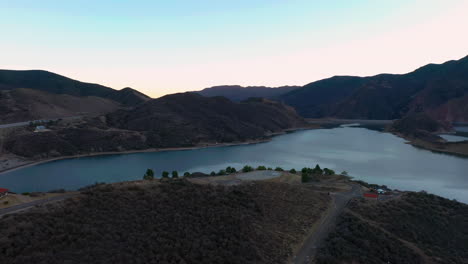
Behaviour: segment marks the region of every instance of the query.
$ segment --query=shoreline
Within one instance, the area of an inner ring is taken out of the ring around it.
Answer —
[[[468,152],[437,148],[435,144],[436,143],[433,143],[418,139],[405,136],[403,134],[396,132],[388,132],[387,130],[387,132],[403,139],[406,140],[405,144],[408,144],[416,148],[421,149],[435,153],[436,153],[455,156],[463,158],[468,158]],[[444,143],[439,143],[447,146],[454,145],[460,145],[464,143],[446,142]]]
[[[320,128],[313,126],[309,126],[307,127],[302,127],[285,129],[282,131],[273,133],[265,136],[265,138],[253,140],[249,140],[240,142],[222,143],[200,143],[194,146],[188,147],[153,148],[138,150],[115,151],[105,152],[97,152],[85,154],[80,154],[67,156],[63,156],[38,160],[33,160],[25,161],[25,163],[10,168],[4,169],[0,169],[0,175],[17,170],[46,163],[60,160],[81,158],[99,156],[119,155],[139,153],[159,152],[174,151],[178,151],[193,150],[209,148],[220,147],[238,146],[256,144],[263,143],[271,141],[273,137],[297,131],[304,130],[308,130]]]

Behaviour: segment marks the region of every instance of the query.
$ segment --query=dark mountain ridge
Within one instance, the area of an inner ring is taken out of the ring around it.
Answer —
[[[11,90],[19,88],[26,88],[43,91],[54,94],[65,94],[75,96],[95,96],[113,100],[125,106],[133,106],[144,102],[150,99],[149,97],[131,88],[127,88],[120,90],[115,90],[111,88],[97,84],[81,82],[51,72],[40,70],[0,70],[0,90]]]
[[[195,92],[204,96],[209,97],[218,96],[222,96],[227,98],[235,102],[239,102],[247,99],[252,97],[269,98],[275,98],[281,95],[294,90],[300,88],[300,86],[284,86],[272,88],[273,87],[257,86],[250,86],[244,87],[237,85],[222,85],[203,89],[204,90]]]
[[[458,121],[463,122],[468,119],[468,108],[460,109],[456,107],[468,101],[468,61],[468,56],[459,60],[448,61],[442,64],[429,64],[406,74],[381,74],[369,77],[337,76],[308,84],[303,87],[279,96],[281,101],[296,108],[299,114],[305,117],[318,118],[328,117],[358,119],[395,119],[400,118],[409,113],[427,112],[432,116],[445,121],[454,122]]]

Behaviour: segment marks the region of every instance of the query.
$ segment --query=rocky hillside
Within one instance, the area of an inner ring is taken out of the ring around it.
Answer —
[[[171,182],[147,181],[143,183],[127,183],[101,186],[83,193],[81,197],[45,207],[40,207],[21,214],[8,215],[0,219],[0,257],[4,263],[16,264],[37,263],[172,263],[177,264],[186,263],[266,263],[270,264],[285,263],[292,254],[293,248],[305,235],[326,209],[329,198],[326,194],[312,191],[311,189],[280,183],[258,182],[229,187],[206,185],[195,185],[183,180],[175,180]]]
[[[281,95],[296,89],[300,88],[300,86],[285,86],[273,88],[269,87],[259,86],[252,86],[244,87],[237,85],[226,85],[222,86],[217,86],[206,88],[201,91],[195,92],[207,97],[222,96],[227,98],[235,102],[239,102],[247,99],[252,97],[263,98],[275,98]]]
[[[91,96],[100,97],[113,100],[123,105],[132,106],[142,103],[150,99],[149,97],[135,90],[128,88],[121,90],[115,90],[111,88],[96,84],[80,82],[57,74],[40,70],[14,71],[16,70],[0,70],[0,90],[12,90],[18,88],[26,88],[43,91],[54,94],[64,94],[81,97],[86,96]]]
[[[79,97],[66,94],[53,94],[38,90],[19,88],[12,90],[6,90],[0,91],[0,124],[43,119],[52,119],[64,117],[88,115],[105,114],[117,110],[120,104],[112,100],[94,96]]]
[[[468,117],[468,109],[466,105],[468,94],[468,57],[455,61],[451,61],[441,64],[429,64],[410,73],[401,75],[385,74],[367,77],[337,76],[308,84],[303,87],[280,96],[280,100],[294,107],[302,116],[315,118],[330,117],[353,119],[398,119],[409,113],[426,112],[437,119],[452,122],[465,122]]]
[[[121,110],[107,115],[108,125],[118,128],[137,131],[145,131],[153,133],[156,140],[168,145],[192,144],[198,142],[229,142],[260,138],[266,135],[288,129],[306,125],[303,119],[297,115],[294,109],[283,104],[263,99],[258,99],[240,103],[235,103],[223,97],[206,97],[193,93],[180,93],[166,96],[153,100],[129,110]]]

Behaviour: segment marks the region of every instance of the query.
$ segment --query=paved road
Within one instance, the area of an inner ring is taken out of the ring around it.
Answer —
[[[31,122],[34,123],[46,123],[50,121],[56,121],[60,119],[74,119],[82,117],[80,116],[72,116],[70,117],[58,118],[52,119],[34,120],[21,122],[6,124],[2,124],[0,125],[0,129],[5,128],[17,127],[28,126]]]
[[[342,213],[350,199],[357,197],[361,197],[362,195],[360,186],[356,184],[351,184],[352,189],[346,192],[332,193],[332,206],[329,210],[327,214],[319,221],[321,221],[319,225],[313,233],[304,243],[302,247],[299,251],[294,258],[292,262],[296,264],[312,263],[316,253],[317,249],[330,232],[332,231],[336,222],[337,217]]]
[[[5,215],[9,214],[14,213],[28,209],[38,205],[42,205],[53,202],[61,201],[79,195],[79,193],[68,193],[70,194],[66,194],[49,198],[43,199],[21,204],[6,208],[2,209],[0,209],[0,218]]]

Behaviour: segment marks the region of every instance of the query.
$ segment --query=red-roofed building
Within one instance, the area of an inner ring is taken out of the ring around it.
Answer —
[[[7,195],[9,190],[4,188],[0,188],[0,197],[6,196]]]

